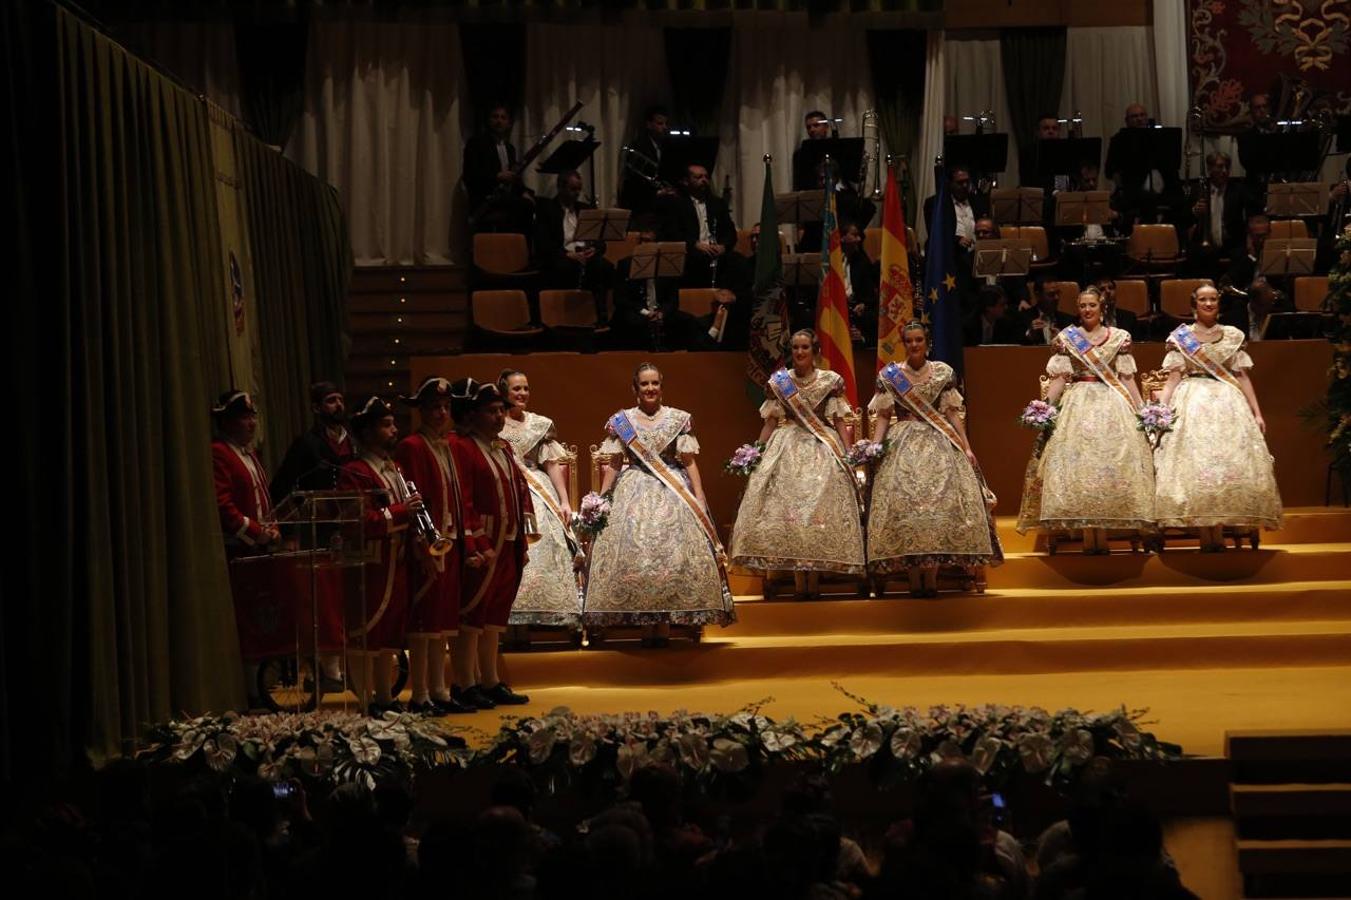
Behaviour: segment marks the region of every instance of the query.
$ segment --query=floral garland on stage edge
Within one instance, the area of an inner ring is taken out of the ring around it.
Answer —
[[[215,771],[254,775],[274,782],[299,776],[334,783],[357,782],[370,786],[384,780],[411,781],[420,771],[447,766],[462,769],[508,765],[522,766],[547,791],[620,792],[638,769],[651,765],[667,765],[700,793],[740,800],[752,795],[766,767],[785,762],[819,766],[827,775],[862,764],[878,788],[908,782],[947,758],[969,759],[993,787],[1022,771],[1066,791],[1084,766],[1094,759],[1166,760],[1180,755],[1181,750],[1142,730],[1144,710],[1090,714],[1067,708],[1051,714],[1041,708],[936,706],[925,711],[876,705],[834,686],[864,708],[807,727],[790,718],[781,723],[759,713],[769,698],[727,715],[634,713],[582,716],[560,706],[544,715],[504,719],[499,732],[475,752],[439,719],[389,713],[381,720],[343,713],[205,716],[158,725],[136,756],[160,763],[203,764]]]

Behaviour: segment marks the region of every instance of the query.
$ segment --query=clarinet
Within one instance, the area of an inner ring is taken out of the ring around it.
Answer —
[[[712,213],[710,205],[706,202],[705,206],[706,218],[708,223],[709,239],[710,245],[716,246],[718,241],[717,232],[717,225],[716,218]],[[719,257],[718,255],[713,255],[710,264],[710,287],[716,288]]]

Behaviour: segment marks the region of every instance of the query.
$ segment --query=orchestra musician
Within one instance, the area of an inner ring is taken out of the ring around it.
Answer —
[[[517,148],[509,141],[513,115],[505,104],[496,104],[489,111],[485,129],[469,139],[464,148],[463,181],[468,195],[473,227],[477,231],[513,231],[528,235],[533,212],[533,199],[521,180],[520,173],[515,170],[518,160]]]
[[[628,145],[634,152],[625,162],[618,200],[619,207],[630,210],[634,229],[643,230],[653,227],[658,197],[672,194],[672,188],[657,181],[664,148],[669,131],[669,114],[664,106],[651,106],[644,113],[643,131]]]
[[[659,206],[662,216],[659,237],[662,241],[679,241],[686,244],[687,252],[681,283],[687,287],[717,287],[735,290],[742,286],[744,278],[743,257],[733,253],[737,240],[737,230],[725,202],[711,192],[709,170],[700,164],[689,164],[677,194],[663,199]]]
[[[991,275],[977,276],[973,275],[971,289],[979,296],[987,287],[998,287],[1001,293],[1010,302],[1020,307],[1028,296],[1026,274],[999,276]],[[976,220],[975,235],[977,241],[997,240],[1001,238],[1001,232],[991,216],[984,216]],[[963,302],[964,307],[973,306],[973,312],[979,310],[980,304],[976,302],[969,302],[965,296]]]
[[[1123,217],[1128,223],[1166,221],[1173,221],[1182,205],[1182,186],[1177,172],[1144,167],[1149,163],[1133,157],[1124,140],[1118,140],[1130,131],[1150,128],[1152,124],[1147,109],[1136,101],[1126,108],[1125,125],[1110,142],[1105,167],[1106,176],[1116,184],[1115,208],[1121,210]]]
[[[1253,195],[1244,185],[1230,177],[1231,159],[1228,154],[1216,150],[1206,157],[1207,178],[1190,210],[1192,222],[1188,235],[1187,255],[1198,274],[1209,275],[1222,259],[1231,259],[1243,250],[1249,217],[1261,211]]]
[[[973,255],[972,250],[976,237],[976,221],[990,216],[988,196],[973,192],[971,172],[967,166],[959,164],[947,169],[949,183],[945,201],[950,205],[955,230],[949,238],[954,244],[953,258],[958,289],[963,296],[974,298],[974,293],[971,288]],[[932,222],[937,195],[932,195],[924,201],[925,222]],[[928,242],[940,238],[930,231]]]
[[[1260,92],[1252,95],[1249,102],[1250,127],[1253,132],[1260,133],[1273,133],[1277,128],[1272,106],[1270,94],[1265,92]]]
[[[842,221],[839,227],[841,238],[841,247],[844,260],[845,290],[849,312],[849,323],[851,339],[855,344],[870,346],[876,344],[879,312],[880,261],[870,259],[865,249],[863,231],[856,222]]]
[[[1221,323],[1240,329],[1249,341],[1259,341],[1265,339],[1267,321],[1271,313],[1293,311],[1293,304],[1289,296],[1275,288],[1260,271],[1262,249],[1271,231],[1270,219],[1260,212],[1249,217],[1244,249],[1237,253],[1219,283],[1222,299],[1219,319]]]
[[[1051,345],[1061,330],[1075,323],[1074,317],[1059,310],[1060,293],[1057,287],[1038,278],[1034,284],[1034,304],[1025,309],[1020,308],[1022,343],[1030,345]]]
[[[794,151],[792,162],[793,182],[794,191],[812,190],[821,186],[822,182],[815,163],[800,144]],[[805,141],[822,140],[830,138],[830,122],[825,113],[819,110],[812,110],[804,115]]]
[[[571,288],[590,291],[595,298],[598,320],[606,321],[605,294],[614,281],[615,267],[604,257],[604,242],[581,242],[574,240],[578,222],[578,211],[592,207],[581,200],[582,177],[576,170],[558,173],[556,197],[536,200],[534,250],[541,287],[561,289]]]

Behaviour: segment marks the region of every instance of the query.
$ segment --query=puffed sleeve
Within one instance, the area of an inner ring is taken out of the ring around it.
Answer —
[[[600,455],[610,457],[621,455],[625,449],[623,444],[615,433],[610,424],[610,420],[607,419],[605,426],[606,436],[600,445],[598,451]]]
[[[956,387],[948,386],[940,394],[938,400],[938,410],[945,415],[955,410],[964,418],[965,414],[964,399]]]
[[[867,408],[869,412],[876,414],[884,412],[890,414],[894,409],[894,399],[880,377],[875,384],[875,392],[868,404]]]
[[[1048,361],[1046,368],[1046,373],[1052,377],[1071,377],[1073,373],[1073,366],[1070,357],[1066,354],[1062,352],[1057,352]]]
[[[676,452],[682,456],[700,454],[700,445],[693,432],[692,417],[686,420],[681,432],[676,439]]]
[[[764,401],[759,410],[759,413],[762,419],[777,418],[782,419],[786,418],[786,412],[783,406],[777,399],[770,397]]]
[[[1127,376],[1132,376],[1136,374],[1137,370],[1137,366],[1131,351],[1131,345],[1128,339],[1118,351],[1114,361],[1114,365],[1118,375]]]
[[[1250,355],[1244,350],[1240,349],[1234,353],[1229,363],[1229,367],[1232,371],[1237,372],[1249,370],[1253,367],[1253,361]]]
[[[551,424],[545,436],[537,445],[536,452],[537,462],[541,465],[548,462],[564,459],[568,456],[567,450],[557,439],[557,433],[555,427]]]
[[[833,395],[827,400],[824,410],[825,418],[827,422],[833,422],[838,419],[847,417],[851,415],[853,411],[845,397],[838,395]]]
[[[1186,359],[1183,353],[1169,344],[1169,348],[1162,363],[1162,368],[1167,371],[1186,369]]]

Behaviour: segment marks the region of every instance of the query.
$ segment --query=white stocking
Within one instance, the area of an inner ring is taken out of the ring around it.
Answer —
[[[500,636],[500,632],[485,628],[478,637],[478,665],[480,676],[479,683],[485,688],[494,688],[500,681],[498,674],[498,648]]]
[[[478,630],[462,628],[461,632],[456,636],[453,656],[454,672],[454,684],[457,688],[466,689],[476,684],[476,652],[478,641]]]
[[[430,638],[426,635],[408,635],[409,678],[411,687],[411,702],[423,704],[428,702],[429,643],[438,639]]]
[[[428,688],[431,699],[444,702],[451,698],[447,687],[446,669],[447,665],[447,643],[444,635],[435,635],[428,640],[426,669],[428,677]]]

